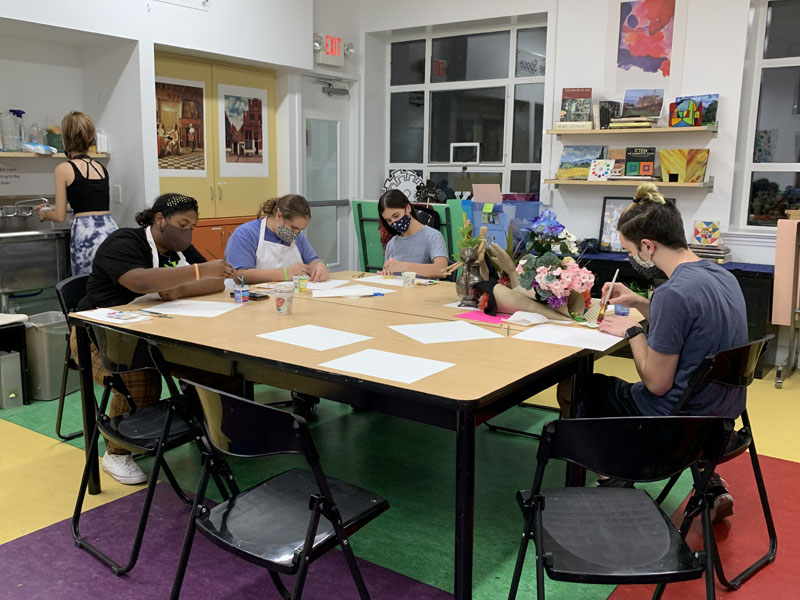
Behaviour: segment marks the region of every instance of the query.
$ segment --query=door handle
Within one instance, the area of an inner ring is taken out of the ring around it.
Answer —
[[[210,186],[210,198],[213,203],[215,199],[214,191],[214,187],[212,186]]]
[[[220,202],[223,200],[223,195],[221,186],[218,185],[217,188],[218,194],[218,198]]]

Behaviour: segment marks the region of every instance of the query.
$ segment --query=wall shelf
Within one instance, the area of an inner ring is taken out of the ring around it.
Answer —
[[[655,133],[655,134],[674,133],[705,132],[716,133],[718,129],[716,126],[694,126],[690,127],[654,127],[634,128],[612,129],[579,129],[575,130],[567,129],[551,129],[546,131],[547,134],[556,135],[581,135],[632,134]]]
[[[557,179],[545,179],[543,183],[557,186],[562,185],[591,186],[608,186],[631,187],[637,187],[642,184],[650,182],[655,184],[660,188],[664,187],[683,188],[705,188],[710,190],[714,184],[713,180],[695,183],[683,183],[667,182],[652,180],[617,180],[597,181],[579,180]]]
[[[65,159],[66,157],[65,153],[45,154],[40,154],[29,152],[0,152],[0,160],[3,158],[29,158],[33,157],[44,158],[58,158]],[[107,153],[89,153],[89,158],[109,158],[111,154]]]

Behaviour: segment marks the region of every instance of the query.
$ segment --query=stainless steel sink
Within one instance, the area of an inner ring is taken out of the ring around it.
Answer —
[[[63,223],[55,223],[50,221],[40,222],[35,212],[29,216],[22,216],[29,211],[12,211],[9,207],[25,198],[7,196],[0,198],[0,296],[5,296],[13,293],[52,287],[67,276],[69,260],[69,228],[71,224],[71,216]],[[6,308],[7,297],[0,297],[0,312]]]

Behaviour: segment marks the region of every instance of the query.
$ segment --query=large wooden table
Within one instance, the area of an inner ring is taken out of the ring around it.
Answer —
[[[584,376],[592,372],[594,353],[585,349],[517,340],[510,337],[455,343],[421,344],[387,327],[391,325],[442,322],[467,309],[443,308],[443,304],[457,300],[453,283],[442,282],[429,287],[399,288],[387,296],[347,299],[313,299],[310,294],[295,297],[291,316],[276,315],[274,300],[252,302],[213,319],[176,316],[171,319],[156,318],[132,325],[102,325],[157,342],[168,361],[228,375],[240,375],[247,380],[330,399],[455,431],[456,455],[454,597],[467,600],[472,594],[473,526],[476,426],[560,381]],[[454,366],[410,384],[343,372],[319,366],[327,361],[366,349],[374,349],[449,362]],[[255,335],[310,323],[370,336],[370,340],[325,351],[318,351],[266,340]],[[84,429],[88,433],[97,415],[91,371],[85,367],[81,371]],[[92,321],[79,315],[70,316],[77,329],[80,365],[91,365],[89,340],[85,325]],[[100,493],[97,460],[88,492]],[[202,298],[232,303],[227,292]],[[97,457],[97,448],[86,448],[87,457]],[[494,331],[502,331],[499,325],[486,325]]]

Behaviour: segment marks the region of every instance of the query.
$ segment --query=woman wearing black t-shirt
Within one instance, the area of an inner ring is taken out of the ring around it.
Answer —
[[[125,228],[113,232],[98,248],[87,284],[86,296],[79,304],[80,310],[124,305],[146,294],[157,294],[165,301],[223,291],[225,278],[234,277],[234,269],[224,260],[206,261],[191,244],[192,232],[199,216],[196,199],[178,194],[165,194],[158,197],[153,206],[136,215],[140,228]],[[102,468],[119,482],[126,484],[142,483],[148,478],[126,451],[107,441],[107,449],[102,461]],[[154,403],[161,398],[161,377],[154,369],[122,374],[123,380],[138,407]],[[231,381],[217,375],[210,381],[208,373],[181,367],[181,375],[201,383],[205,381],[219,389],[232,388]],[[108,411],[111,418],[129,411],[125,398],[115,392]],[[102,368],[97,350],[92,347],[93,378],[100,384],[109,373]],[[73,334],[73,355],[78,356]]]

